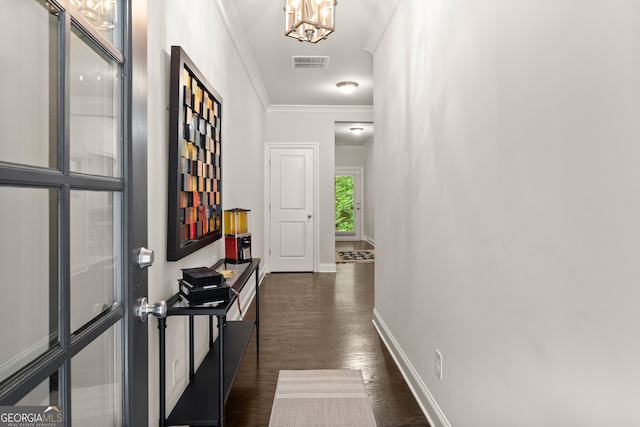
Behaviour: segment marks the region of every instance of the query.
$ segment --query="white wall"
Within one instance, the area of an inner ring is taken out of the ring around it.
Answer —
[[[628,426],[640,424],[640,323],[639,319],[640,233],[640,1],[444,0],[402,0],[374,56],[376,148],[376,314],[408,373],[415,375],[420,394],[433,400],[432,416],[440,410],[452,426]],[[435,377],[434,352],[439,348],[444,358],[443,382]]]
[[[376,189],[375,185],[376,179],[376,172],[374,158],[374,137],[365,145],[365,158],[364,197],[364,234],[363,239],[374,245],[375,245],[375,201]]]
[[[264,172],[264,111],[229,38],[214,2],[205,0],[190,1],[188,8],[181,0],[167,0],[149,5],[148,28],[148,65],[149,83],[148,94],[149,116],[148,159],[149,247],[155,251],[155,263],[149,270],[149,298],[152,302],[168,298],[177,291],[177,280],[181,275],[180,268],[208,266],[224,256],[223,240],[218,241],[176,262],[166,262],[168,126],[170,63],[170,47],[179,44],[223,99],[222,150],[223,186],[223,209],[238,207],[250,209],[250,226],[253,256],[263,258],[264,226],[264,202],[262,177]],[[185,319],[173,318],[168,321],[166,358],[169,372],[174,359],[180,357],[181,379],[174,389],[171,381],[167,380],[167,393],[168,411],[175,405],[186,384],[188,372],[188,331]],[[149,324],[149,392],[150,396],[149,425],[154,427],[158,421],[157,322],[152,320]],[[199,319],[198,328],[201,339],[196,348],[197,357],[201,360],[207,350],[205,319]]]
[[[342,167],[365,167],[365,148],[358,146],[336,146],[335,149],[335,166]]]
[[[318,246],[320,270],[331,269],[335,270],[335,213],[334,209],[335,201],[334,191],[335,157],[335,121],[372,121],[373,113],[371,109],[366,107],[337,107],[333,108],[307,107],[281,107],[275,106],[269,108],[266,113],[265,130],[265,139],[267,143],[297,143],[314,142],[319,144],[319,210],[316,214],[320,229]]]

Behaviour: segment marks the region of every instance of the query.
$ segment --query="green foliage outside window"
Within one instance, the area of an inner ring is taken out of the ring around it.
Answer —
[[[336,224],[336,231],[354,231],[354,176],[335,176],[335,192]]]

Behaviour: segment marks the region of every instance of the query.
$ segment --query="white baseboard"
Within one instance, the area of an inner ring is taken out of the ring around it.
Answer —
[[[322,263],[324,264],[319,264],[318,268],[318,272],[321,273],[334,273],[338,270],[335,263]]]
[[[437,404],[434,398],[409,361],[380,316],[374,307],[373,318],[373,324],[384,343],[391,354],[395,362],[402,374],[417,402],[432,427],[451,427],[444,414]]]
[[[370,244],[375,247],[375,239],[372,238],[368,236],[365,236],[364,240]]]
[[[360,241],[353,235],[336,235],[335,237],[335,241]]]

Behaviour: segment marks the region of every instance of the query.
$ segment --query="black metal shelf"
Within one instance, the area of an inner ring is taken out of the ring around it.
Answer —
[[[218,404],[219,396],[218,388],[211,386],[219,383],[218,364],[219,341],[216,340],[213,347],[208,353],[165,423],[166,426],[179,425],[202,426],[217,426],[220,409]],[[227,323],[225,327],[224,358],[224,402],[228,398],[232,384],[252,333],[254,325],[254,321],[236,321]]]
[[[248,263],[238,266],[242,271],[237,278],[229,283],[238,293],[229,300],[211,307],[206,305],[190,305],[180,294],[176,294],[167,301],[168,308],[166,317],[158,318],[159,340],[159,375],[160,427],[181,425],[198,426],[214,426],[225,427],[224,407],[241,361],[255,327],[256,350],[259,355],[259,267],[260,259],[255,258]],[[167,419],[166,416],[166,360],[165,355],[167,319],[174,316],[189,316],[189,362],[190,382]],[[227,321],[227,313],[237,300],[239,294],[253,273],[255,276],[255,320]],[[194,369],[194,316],[209,316],[209,351],[198,369]],[[218,337],[213,341],[214,319],[217,319]],[[212,266],[216,268],[229,265],[222,260]]]

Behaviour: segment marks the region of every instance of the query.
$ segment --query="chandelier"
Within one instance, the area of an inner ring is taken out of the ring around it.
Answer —
[[[98,30],[110,30],[116,28],[116,15],[117,11],[116,4],[116,0],[71,0],[71,4]]]
[[[286,15],[285,35],[299,40],[314,43],[327,38],[334,30],[335,8],[337,5],[337,0],[285,0],[285,6],[284,10]]]

